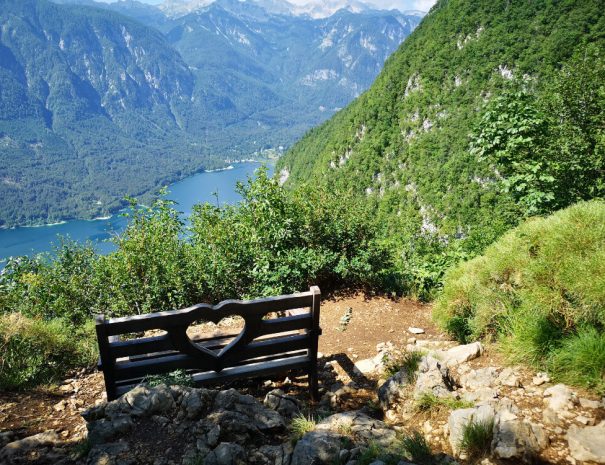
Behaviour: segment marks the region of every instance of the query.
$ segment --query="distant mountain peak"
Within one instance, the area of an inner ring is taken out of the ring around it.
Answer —
[[[375,5],[358,0],[312,0],[302,5],[296,5],[285,0],[236,0],[242,3],[249,3],[261,8],[268,13],[273,14],[292,16],[308,16],[314,19],[321,19],[329,17],[341,10],[345,10],[355,13],[359,13],[369,10],[380,9]],[[173,17],[179,17],[203,9],[216,2],[220,2],[220,0],[166,0],[158,6],[167,15]],[[408,15],[422,17],[425,13],[418,10],[410,10],[401,13]]]

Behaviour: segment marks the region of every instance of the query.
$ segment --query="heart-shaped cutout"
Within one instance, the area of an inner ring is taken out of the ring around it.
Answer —
[[[241,334],[245,327],[245,321],[240,315],[230,315],[222,318],[216,324],[212,321],[201,319],[195,321],[189,325],[186,332],[188,337],[195,346],[203,348],[210,351],[218,356],[221,351],[230,344]]]

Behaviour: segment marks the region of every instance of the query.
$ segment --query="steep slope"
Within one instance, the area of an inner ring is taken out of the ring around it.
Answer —
[[[126,194],[139,194],[171,178],[178,178],[181,170],[195,170],[205,165],[199,149],[189,143],[182,129],[194,87],[194,77],[179,55],[167,43],[160,33],[122,16],[109,12],[84,7],[56,5],[45,1],[4,0],[1,9],[0,65],[0,195],[3,199],[0,217],[0,225],[62,219],[75,214],[90,216],[104,213]]]
[[[576,51],[584,51],[591,42],[602,52],[604,44],[605,12],[600,1],[543,0],[528,2],[457,0],[442,0],[437,3],[414,32],[388,60],[383,71],[369,90],[344,110],[323,125],[311,131],[280,160],[283,178],[289,175],[289,183],[321,182],[365,192],[391,222],[391,236],[394,241],[412,242],[416,234],[433,237],[443,244],[456,237],[470,239],[469,247],[481,248],[524,215],[512,194],[499,186],[500,175],[493,165],[482,160],[470,150],[470,134],[474,133],[490,103],[507,88],[541,88]]]

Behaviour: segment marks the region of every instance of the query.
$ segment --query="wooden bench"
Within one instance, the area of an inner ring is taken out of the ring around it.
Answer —
[[[293,370],[304,370],[308,374],[311,397],[314,401],[318,398],[317,360],[320,312],[320,289],[314,285],[308,292],[249,301],[227,300],[216,305],[200,304],[184,309],[128,317],[107,319],[102,315],[96,316],[96,331],[100,352],[99,369],[103,371],[108,400],[112,400],[131,389],[148,376],[170,373],[176,370],[183,370],[191,376],[196,385],[213,384],[243,378],[283,373]],[[216,336],[191,339],[186,332],[189,326],[198,321],[210,321],[216,324],[224,318],[236,315],[244,319],[244,328],[234,337]],[[120,336],[146,332],[159,329],[164,332],[160,335],[126,338]]]

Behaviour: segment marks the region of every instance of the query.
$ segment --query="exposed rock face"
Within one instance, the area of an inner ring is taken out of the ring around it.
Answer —
[[[338,460],[342,442],[344,439],[344,435],[328,430],[311,431],[305,435],[297,442],[292,456],[291,465],[305,465],[317,463],[334,463]]]
[[[299,401],[295,397],[287,395],[280,389],[276,389],[266,394],[264,401],[264,405],[269,408],[276,411],[283,416],[289,419],[300,412]]]
[[[587,427],[581,428],[573,424],[569,429],[566,436],[569,446],[571,455],[575,460],[584,461],[590,461],[598,463],[605,463],[605,420],[598,425],[591,427]]]
[[[137,428],[138,423],[142,421],[151,422],[158,431],[158,436],[175,434],[191,443],[183,455],[183,464],[204,462],[208,465],[237,465],[251,463],[289,463],[291,449],[278,444],[272,445],[274,433],[285,433],[285,421],[279,413],[264,406],[251,396],[241,394],[233,389],[221,391],[174,386],[170,387],[162,385],[154,388],[139,386],[118,399],[87,412],[89,435],[89,442],[94,446],[89,455],[89,463],[109,465],[120,462],[122,456],[128,455],[128,435]],[[249,462],[249,457],[256,457],[255,462]],[[108,442],[120,438],[120,443]]]
[[[396,433],[383,422],[370,417],[358,411],[349,411],[335,414],[321,421],[316,427],[316,431],[327,431],[344,432],[358,442],[365,443],[374,443],[386,448],[392,445],[396,439]]]
[[[55,444],[60,439],[55,431],[47,431],[15,441],[10,442],[0,450],[0,463],[10,463],[13,456],[44,446]]]

